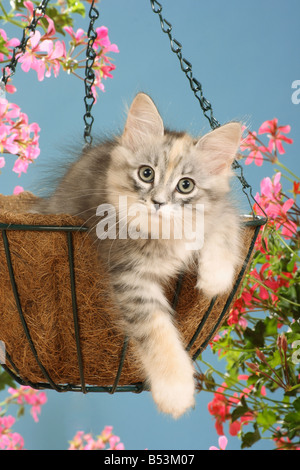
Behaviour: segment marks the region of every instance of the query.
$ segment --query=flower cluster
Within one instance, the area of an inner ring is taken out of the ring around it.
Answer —
[[[22,70],[27,72],[31,69],[37,73],[38,80],[41,81],[46,77],[51,77],[52,72],[55,77],[57,77],[61,68],[66,71],[82,78],[78,75],[78,71],[85,68],[86,58],[78,59],[86,50],[89,39],[86,33],[80,28],[75,32],[71,26],[65,26],[63,29],[71,38],[68,51],[65,41],[57,39],[55,25],[53,20],[49,16],[45,15],[44,17],[48,24],[47,29],[43,35],[39,30],[36,30],[33,36],[28,41],[25,54],[21,56],[19,60]],[[95,52],[95,57],[93,68],[95,75],[95,81],[92,89],[95,97],[97,96],[96,89],[104,90],[103,79],[114,77],[110,73],[116,68],[108,54],[111,52],[118,53],[118,47],[110,42],[107,28],[103,26],[95,29],[96,37],[94,41],[93,48]],[[33,5],[31,1],[26,1],[24,4],[28,10],[28,14],[23,16],[24,22],[27,24],[33,13]]]
[[[252,386],[246,387],[239,393],[235,392],[232,396],[227,396],[230,392],[225,381],[216,391],[213,399],[208,405],[209,413],[215,418],[215,427],[217,432],[220,436],[224,434],[224,430],[223,426],[227,421],[229,424],[229,432],[231,436],[236,436],[241,431],[242,427],[246,425],[255,418],[252,413],[246,410],[243,415],[239,416],[239,419],[233,420],[232,413],[233,410],[242,403],[244,397],[249,395],[252,391],[254,387]],[[249,376],[243,375],[238,375],[238,381],[247,380]],[[264,387],[261,391],[262,395],[266,393]]]
[[[255,245],[256,250],[260,253],[259,266],[254,263],[246,279],[247,283],[232,308],[228,320],[228,325],[238,325],[244,330],[248,325],[245,315],[249,310],[259,310],[263,304],[264,308],[276,304],[292,283],[296,281],[298,272],[297,256],[294,256],[292,266],[284,262],[286,258],[282,250],[278,250],[276,244],[272,243],[271,230],[278,238],[295,243],[299,243],[299,232],[298,232],[300,212],[296,199],[299,194],[299,183],[295,174],[288,174],[294,177],[293,186],[290,192],[293,198],[283,191],[282,180],[282,172],[277,170],[273,177],[264,177],[260,184],[260,192],[256,192],[253,209],[256,214],[263,216],[267,215],[268,219],[267,229],[260,232]],[[281,154],[285,153],[281,142],[291,144],[293,140],[288,138],[283,134],[290,132],[290,126],[278,126],[278,119],[264,122],[259,129],[258,135],[269,132],[269,145],[265,145],[259,140],[256,133],[248,131],[248,135],[242,142],[241,149],[251,151],[244,163],[249,164],[254,159],[256,164],[260,166],[264,160],[263,155],[265,159],[286,169],[278,160],[277,151]]]
[[[95,438],[90,434],[86,434],[82,431],[78,431],[70,443],[69,450],[124,450],[124,444],[120,442],[120,438],[112,433],[112,426],[106,426],[103,430],[101,434]]]
[[[42,18],[38,24],[39,28],[29,38],[26,45],[25,53],[16,50],[16,56],[24,72],[35,71],[39,81],[52,76],[57,77],[61,69],[62,70],[83,80],[85,78],[79,74],[80,70],[85,69],[86,63],[86,58],[85,54],[89,40],[87,34],[81,29],[74,31],[70,24],[60,23],[65,17],[72,24],[65,10],[62,15],[57,14],[54,20],[47,15]],[[0,154],[10,154],[18,155],[12,170],[19,175],[27,172],[29,164],[38,157],[40,152],[39,143],[39,126],[35,123],[30,124],[28,117],[16,104],[10,103],[0,94]],[[109,54],[119,52],[118,47],[110,41],[107,27],[102,26],[95,29],[96,36],[93,45],[95,55],[93,67],[95,78],[92,88],[93,97],[97,100],[97,90],[105,91],[103,81],[113,77],[112,73],[115,67]],[[13,49],[19,45],[20,41],[15,38],[9,39],[4,29],[0,29],[0,62],[5,63],[11,59]],[[26,9],[26,13],[14,13],[13,22],[23,27],[29,24],[33,16],[34,4],[30,1],[25,1],[20,8]],[[4,89],[10,93],[17,91],[11,83],[11,78],[7,68],[8,81]],[[84,14],[84,6],[78,2],[72,6],[75,12]],[[57,27],[60,34],[67,35],[70,39],[69,44],[64,40],[58,38]],[[0,156],[0,169],[4,167],[6,162],[4,156]],[[16,194],[24,188],[19,186],[15,188]],[[41,15],[37,9],[35,13],[37,18]],[[10,15],[6,13],[5,19],[9,19]]]
[[[22,436],[18,433],[12,431],[12,427],[16,421],[14,417],[10,415],[6,416],[0,417],[0,450],[22,450],[24,447],[24,440]],[[0,413],[1,415],[1,408]]]
[[[31,406],[31,414],[35,422],[38,422],[38,416],[41,411],[41,406],[47,402],[47,397],[45,392],[38,392],[30,387],[28,386],[20,386],[17,390],[11,387],[7,390],[11,395],[11,397],[7,399],[7,403],[11,403],[14,402],[20,406],[29,405]]]
[[[13,171],[20,175],[27,172],[28,165],[34,161],[40,155],[39,140],[39,135],[40,129],[37,123],[28,123],[28,116],[24,113],[22,113],[20,107],[15,104],[8,102],[5,98],[0,98],[0,153],[3,154],[7,153],[15,155],[18,157],[15,162],[13,167]],[[2,155],[0,158],[0,168],[5,167],[5,159]]]
[[[13,431],[12,428],[16,421],[16,419],[12,416],[7,414],[7,407],[13,404],[20,406],[18,415],[23,415],[24,407],[28,405],[31,407],[31,414],[35,422],[38,422],[38,416],[41,411],[41,406],[45,404],[47,400],[46,394],[35,390],[27,386],[22,386],[16,389],[11,387],[7,389],[10,396],[5,399],[1,404],[0,411],[0,450],[24,450],[24,439],[20,434]]]
[[[223,435],[225,422],[229,424],[229,434],[239,436],[242,448],[250,447],[260,440],[263,432],[280,449],[299,449],[300,363],[296,346],[300,337],[300,273],[299,269],[300,249],[300,209],[298,200],[300,185],[300,178],[278,160],[278,155],[284,155],[284,144],[292,144],[293,140],[284,135],[290,132],[290,126],[279,126],[277,118],[262,124],[257,133],[248,131],[248,135],[242,142],[241,149],[247,152],[245,164],[249,164],[254,161],[257,166],[261,166],[265,160],[275,165],[275,174],[271,177],[266,177],[261,181],[260,190],[255,197],[254,212],[259,215],[268,216],[268,222],[260,232],[255,246],[256,250],[238,296],[231,309],[227,323],[210,344],[213,352],[226,360],[226,373],[222,374],[211,367],[204,373],[199,374],[199,389],[214,392],[214,398],[209,404],[209,411],[214,418],[216,429],[219,435]],[[214,377],[216,373],[223,377],[224,381],[221,386],[216,384]],[[243,378],[247,379],[247,387],[242,390],[240,382]],[[261,139],[261,134],[266,134],[269,140],[266,145]],[[243,428],[247,423],[250,430],[244,434]],[[271,398],[268,392],[277,392],[277,396]],[[274,426],[280,422],[280,428]]]
[[[259,127],[258,134],[255,132],[248,131],[246,136],[241,143],[241,150],[249,153],[245,161],[246,166],[253,162],[258,166],[262,166],[264,159],[269,160],[273,163],[278,160],[277,150],[279,154],[284,154],[283,142],[290,144],[294,141],[283,134],[289,133],[291,129],[290,126],[278,126],[278,118],[273,118],[275,119],[266,121]],[[266,133],[269,140],[268,146],[266,145],[259,139],[258,135],[261,135]],[[245,126],[243,130],[246,130]]]

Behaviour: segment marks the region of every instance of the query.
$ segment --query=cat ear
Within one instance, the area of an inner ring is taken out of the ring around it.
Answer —
[[[201,153],[201,159],[205,164],[208,170],[212,174],[220,174],[229,172],[231,165],[240,146],[242,133],[242,124],[237,122],[233,122],[224,125],[207,134],[197,142],[196,147]]]
[[[134,150],[138,148],[144,141],[149,139],[150,136],[154,137],[163,136],[164,130],[163,122],[154,103],[150,97],[143,93],[139,93],[134,99],[129,110],[125,127],[122,137],[122,143]]]

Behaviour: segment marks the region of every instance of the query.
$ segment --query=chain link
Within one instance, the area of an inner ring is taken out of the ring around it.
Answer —
[[[88,32],[88,39],[89,37],[86,53],[86,58],[85,77],[84,81],[85,87],[85,98],[84,96],[85,109],[86,111],[83,118],[85,123],[84,136],[85,144],[89,147],[92,143],[92,137],[91,132],[94,119],[91,113],[92,108],[95,101],[95,98],[93,94],[92,89],[95,79],[95,73],[93,69],[94,62],[96,57],[96,52],[93,47],[95,39],[97,38],[97,34],[94,29],[94,22],[98,19],[99,15],[98,10],[94,7],[95,0],[93,0],[90,9],[89,14],[90,22]]]
[[[29,40],[34,34],[39,20],[45,16],[45,12],[48,4],[50,0],[42,0],[39,6],[36,7],[33,11],[33,16],[30,24],[23,29],[23,33],[22,38],[19,45],[14,48],[12,52],[12,57],[10,61],[2,70],[2,76],[1,81],[6,85],[8,80],[15,74],[17,64],[20,58],[24,55],[26,51],[26,47]],[[10,69],[9,73],[7,73],[7,69]]]
[[[171,50],[177,57],[180,63],[181,70],[183,71],[187,78],[189,82],[191,88],[195,96],[199,103],[204,115],[208,120],[212,129],[217,129],[215,128],[220,127],[220,123],[215,119],[213,115],[213,111],[211,103],[204,97],[201,83],[193,76],[192,65],[188,60],[183,57],[182,52],[182,44],[173,37],[172,32],[172,27],[171,23],[164,18],[162,14],[162,5],[156,0],[150,0],[153,12],[158,15],[162,31],[169,37]]]
[[[199,103],[205,117],[209,121],[211,129],[213,130],[221,126],[218,120],[213,115],[213,111],[211,103],[204,97],[202,85],[193,75],[192,68],[192,64],[182,56],[182,44],[172,36],[172,24],[164,18],[162,14],[162,5],[156,0],[150,0],[151,6],[154,13],[158,15],[162,32],[168,36],[169,38],[171,50],[177,57],[180,63],[181,70],[184,72],[189,82],[191,89]],[[248,200],[253,216],[254,216],[253,210],[250,198],[257,204],[265,215],[267,217],[264,210],[260,206],[255,199],[252,192],[252,188],[246,180],[243,173],[243,168],[235,158],[232,165],[232,168],[238,171],[237,177],[242,185],[242,189]],[[247,192],[248,189],[249,195]]]

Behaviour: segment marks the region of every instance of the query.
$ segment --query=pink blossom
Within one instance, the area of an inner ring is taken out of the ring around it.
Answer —
[[[108,36],[108,28],[104,26],[103,26],[96,28],[96,32],[97,36],[94,43],[94,48],[95,48],[99,47],[103,49],[103,54],[105,54],[109,52],[119,53],[119,50],[116,44],[111,44],[111,43]]]
[[[6,162],[5,163],[5,158],[4,157],[0,157],[0,168],[3,168],[4,167]]]
[[[293,144],[293,140],[283,135],[290,132],[291,128],[289,125],[285,126],[278,126],[278,119],[274,118],[273,120],[266,121],[260,126],[259,130],[259,134],[267,133],[270,140],[268,148],[269,152],[271,153],[277,149],[280,154],[284,154],[285,151],[281,142],[285,142],[289,144]]]
[[[282,187],[280,182],[281,174],[279,171],[274,177],[273,181],[268,177],[264,178],[261,182],[261,194],[262,196],[266,196],[267,198],[272,199],[276,198],[280,194]]]
[[[247,165],[251,164],[253,160],[257,166],[262,166],[263,162],[263,156],[261,152],[264,151],[264,147],[260,146],[257,145],[257,142],[255,138],[256,134],[256,132],[249,132],[246,138],[243,139],[242,142],[240,146],[241,150],[247,150],[251,152],[249,154],[245,161],[246,166]]]
[[[19,450],[23,449],[24,445],[24,441],[21,435],[17,433],[11,431],[12,426],[15,424],[15,418],[9,415],[7,416],[0,416],[0,450]]]
[[[38,415],[41,411],[41,406],[47,402],[47,397],[45,392],[39,392],[35,390],[28,386],[21,386],[19,389],[9,388],[8,391],[12,396],[13,399],[20,405],[27,404],[31,405],[31,413],[34,421],[38,422]]]
[[[11,133],[12,131],[12,127],[10,126],[0,125],[0,153],[4,153],[5,150],[9,153],[13,154],[17,154],[19,149],[18,145],[15,142],[16,136],[17,138],[17,133]]]
[[[9,103],[5,98],[0,98],[0,118],[2,122],[5,120],[9,123],[11,124],[13,123],[13,119],[18,118],[20,115],[20,107],[17,105],[13,103]]]
[[[6,58],[10,58],[11,57],[10,53],[13,51],[11,50],[20,44],[20,43],[19,39],[15,38],[8,40],[5,30],[1,29],[0,30],[0,36],[3,38],[4,42],[4,46],[9,52],[9,53]],[[0,62],[3,62],[4,60],[4,54],[2,53],[0,53]]]
[[[216,446],[212,446],[208,449],[211,450],[225,450],[228,443],[228,440],[226,436],[224,435],[222,436],[220,436],[218,440],[219,448],[217,448]]]
[[[75,46],[77,46],[83,44],[84,44],[86,37],[87,37],[86,34],[83,29],[79,28],[75,33],[71,26],[65,26],[63,29],[70,35],[72,39]]]
[[[24,191],[24,188],[21,186],[15,186],[14,191],[13,189],[13,194],[16,195],[17,195]]]
[[[22,64],[21,67],[24,72],[28,72],[31,68],[37,72],[39,82],[42,81],[44,77],[45,67],[45,63],[36,57],[36,53],[40,52],[40,47],[39,45],[41,37],[41,33],[39,31],[35,31],[34,35],[29,39],[27,49],[24,55],[18,60]]]
[[[124,445],[120,442],[120,438],[112,433],[112,426],[106,426],[101,433],[95,440],[91,434],[86,434],[82,431],[78,431],[70,443],[69,450],[102,450],[107,449],[106,445],[110,445],[109,446],[108,450],[124,450]]]
[[[21,173],[27,173],[28,165],[29,165],[28,161],[24,160],[20,158],[19,158],[15,161],[12,172],[13,171],[18,174],[19,178],[21,175]]]
[[[27,15],[25,15],[17,13],[16,16],[20,16],[25,23],[28,24],[30,23],[33,16],[34,6],[34,5],[31,1],[28,1],[24,2],[24,6],[26,6],[27,10],[28,10]],[[55,28],[53,20],[48,16],[44,14],[44,17],[48,23],[47,36],[52,36],[56,33]],[[37,9],[35,13],[37,18],[41,15]]]
[[[109,438],[109,442],[110,450],[124,450],[124,446],[121,442],[120,444],[120,438],[117,436],[114,435]]]

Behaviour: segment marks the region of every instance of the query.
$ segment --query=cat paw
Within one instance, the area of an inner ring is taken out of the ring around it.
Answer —
[[[232,288],[234,276],[234,268],[232,264],[228,263],[220,263],[220,265],[215,265],[215,269],[211,267],[202,272],[201,273],[197,283],[197,288],[203,292],[206,297],[210,298],[229,292]]]
[[[163,379],[153,383],[151,389],[153,398],[158,407],[161,412],[172,415],[174,419],[177,419],[185,413],[195,405],[195,401],[194,397],[195,391],[195,385],[193,375],[189,377],[185,377],[172,381]]]

